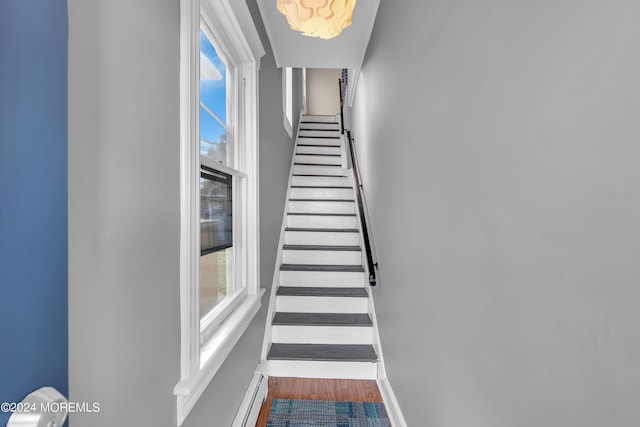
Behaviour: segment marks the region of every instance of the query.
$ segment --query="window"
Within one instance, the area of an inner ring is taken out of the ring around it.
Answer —
[[[284,67],[283,70],[283,102],[284,122],[284,126],[288,133],[291,138],[293,135],[293,89],[293,84],[292,80],[293,74],[291,67]]]
[[[177,397],[178,417],[177,424],[181,425],[191,409],[259,309],[262,292],[258,279],[258,184],[257,91],[259,58],[265,53],[244,1],[218,0],[181,0],[181,136],[180,140],[181,192],[180,302],[181,316],[181,378],[173,390]]]
[[[199,192],[200,250],[198,279],[199,295],[200,342],[202,346],[247,294],[246,284],[239,272],[248,267],[243,262],[240,242],[234,242],[233,236],[243,237],[244,212],[239,195],[245,186],[248,173],[239,158],[234,154],[244,144],[230,131],[239,116],[237,107],[247,101],[234,96],[243,88],[234,89],[237,83],[244,87],[244,81],[238,81],[238,68],[225,54],[221,43],[214,35],[213,30],[203,17],[200,24],[199,41],[199,98],[196,102],[199,107],[198,141],[200,174],[199,179]],[[234,211],[238,218],[234,221]]]
[[[302,71],[302,106],[303,114],[307,114],[307,89],[306,68],[303,68]]]

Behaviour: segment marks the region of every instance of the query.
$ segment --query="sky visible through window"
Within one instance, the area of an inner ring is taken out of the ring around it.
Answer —
[[[227,108],[226,67],[205,32],[201,28],[200,33],[200,101],[223,122],[227,124],[226,106]],[[201,144],[200,151],[202,155],[226,164],[226,129],[217,121],[201,106],[200,111],[200,134]]]

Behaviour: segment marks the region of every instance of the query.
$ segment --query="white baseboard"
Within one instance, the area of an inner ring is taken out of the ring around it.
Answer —
[[[268,391],[268,378],[263,372],[263,370],[260,366],[255,373],[250,383],[246,393],[233,421],[232,427],[254,427],[256,424],[262,404],[266,399]]]
[[[390,419],[392,427],[407,427],[407,424],[402,414],[399,404],[390,384],[387,378],[382,378],[377,380],[378,386]]]

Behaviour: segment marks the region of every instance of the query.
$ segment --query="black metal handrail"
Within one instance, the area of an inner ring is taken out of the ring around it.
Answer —
[[[363,195],[363,186],[360,179],[360,174],[357,160],[355,154],[355,146],[350,130],[347,130],[347,138],[355,182],[356,194],[358,201],[358,205],[367,260],[369,275],[369,282],[370,286],[376,286],[376,270],[378,266],[378,263],[374,261],[371,241],[366,219],[366,212]]]
[[[347,146],[345,148],[349,151],[351,164],[352,165],[355,182],[356,195],[358,204],[365,249],[369,274],[369,282],[370,286],[376,286],[377,282],[376,275],[376,271],[378,264],[374,259],[372,247],[372,240],[369,235],[369,229],[367,225],[365,204],[363,192],[363,186],[361,182],[359,169],[355,151],[355,144],[350,130],[344,128],[344,96],[342,79],[339,79],[340,101],[341,127],[341,131],[344,135],[346,129]]]
[[[340,105],[341,125],[341,134],[344,134],[345,130],[344,123],[344,109],[343,111],[344,105],[343,92],[342,83],[342,79],[338,79],[340,98]]]

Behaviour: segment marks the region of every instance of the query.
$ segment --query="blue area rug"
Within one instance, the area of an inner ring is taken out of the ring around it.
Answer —
[[[345,402],[309,400],[274,399],[270,412],[267,427],[387,427],[391,426],[385,406],[382,402]]]

